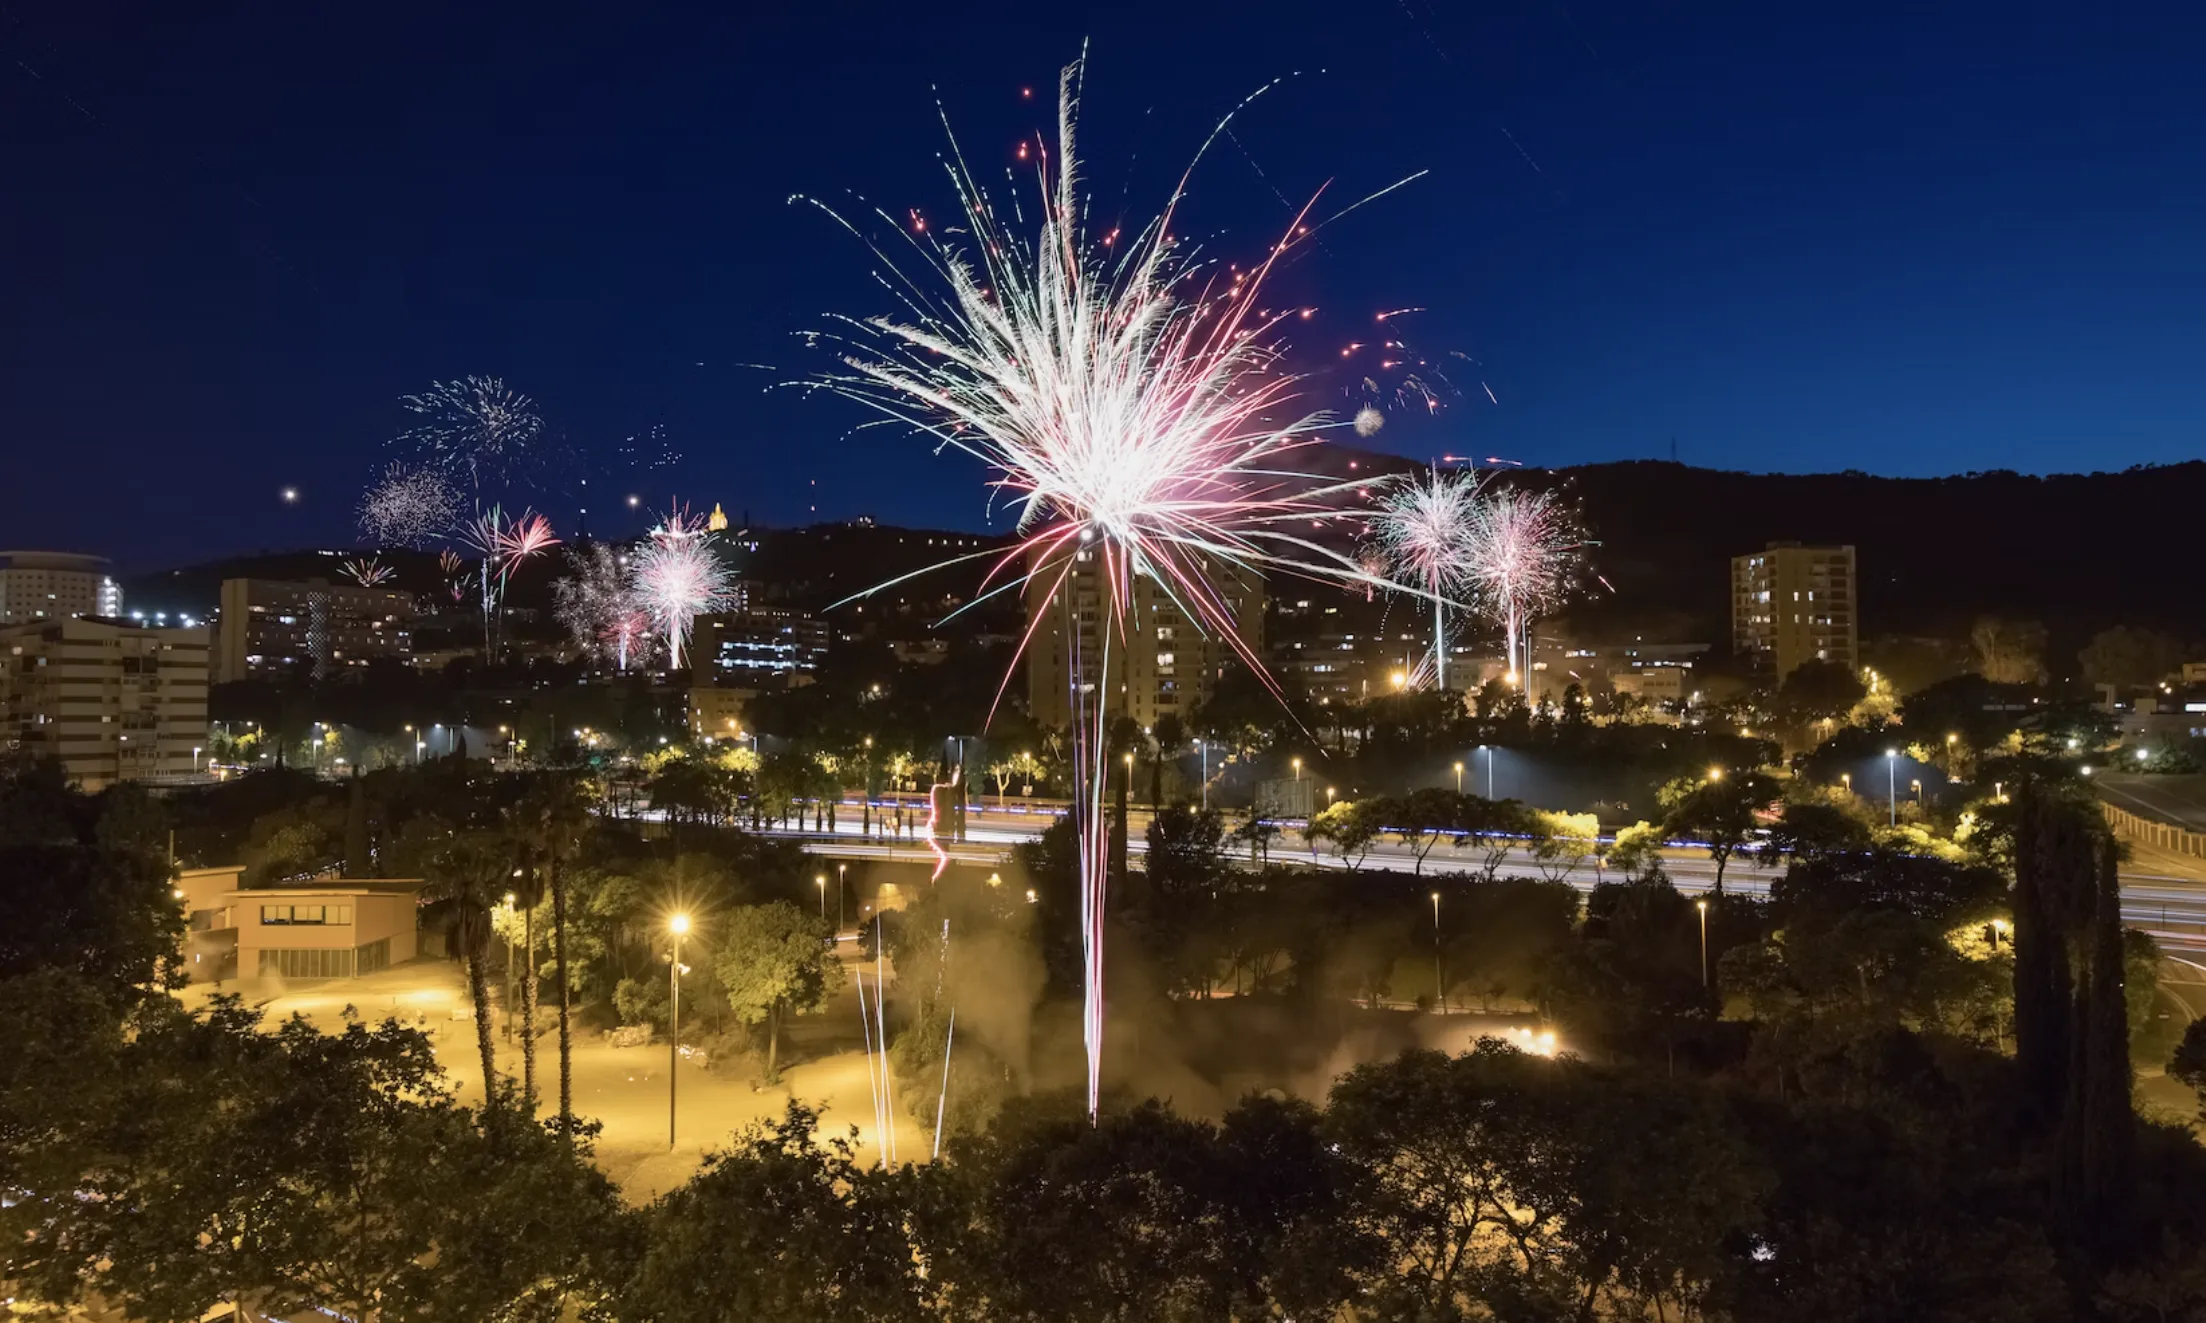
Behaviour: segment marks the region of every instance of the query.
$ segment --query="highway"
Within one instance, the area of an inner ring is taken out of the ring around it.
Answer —
[[[2153,871],[2127,870],[2121,875],[2124,923],[2150,933],[2166,951],[2206,957],[2206,882]],[[1012,845],[1035,838],[1057,815],[1051,808],[1016,805],[1004,809],[976,807],[968,812],[968,841],[943,844],[943,853],[960,862],[992,866],[1003,863]],[[863,835],[855,805],[841,807],[835,833],[773,832],[802,838],[807,851],[835,858],[932,862],[934,849],[908,832],[901,840],[881,835],[877,818],[874,838]],[[1692,894],[1713,890],[1715,869],[1704,851],[1674,847],[1664,851],[1666,871],[1679,890]],[[1346,869],[1340,858],[1321,850],[1313,856],[1299,834],[1290,830],[1272,842],[1271,861]],[[1778,871],[1735,856],[1724,872],[1725,889],[1745,894],[1764,894]],[[1477,871],[1483,864],[1483,850],[1440,844],[1425,859],[1425,872]],[[1391,840],[1373,847],[1360,867],[1407,874],[1415,867],[1414,851]],[[1585,892],[1610,875],[1589,860],[1561,877]],[[1537,862],[1514,850],[1502,866],[1506,874],[1541,876]],[[1144,851],[1148,811],[1133,809],[1128,851]],[[1249,856],[1244,848],[1231,855],[1246,867]]]

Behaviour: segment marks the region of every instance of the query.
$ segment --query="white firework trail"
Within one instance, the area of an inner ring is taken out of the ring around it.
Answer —
[[[838,320],[845,367],[820,383],[989,466],[991,487],[1018,509],[1021,542],[997,557],[989,578],[1004,592],[1032,580],[1052,595],[1089,559],[1109,602],[1101,658],[1075,658],[1067,681],[1075,711],[1075,810],[1080,839],[1085,1039],[1091,1116],[1099,1105],[1103,1026],[1103,916],[1106,902],[1104,706],[1078,682],[1088,667],[1107,675],[1112,634],[1124,631],[1135,576],[1150,577],[1198,628],[1226,638],[1260,676],[1267,673],[1242,642],[1219,578],[1271,569],[1348,582],[1372,581],[1354,560],[1289,531],[1289,522],[1332,513],[1351,484],[1331,483],[1294,470],[1293,456],[1332,421],[1295,409],[1296,377],[1282,368],[1276,333],[1289,314],[1262,310],[1258,294],[1272,266],[1315,229],[1306,206],[1256,267],[1229,276],[1199,264],[1171,232],[1186,176],[1158,217],[1138,233],[1090,233],[1073,147],[1081,63],[1062,75],[1055,170],[1046,147],[1036,151],[1040,219],[1031,240],[1007,223],[954,148],[946,167],[963,215],[949,231],[875,212],[907,240],[913,271],[875,244],[904,316]]]
[[[478,584],[485,632],[485,662],[495,661],[494,624],[511,574],[524,562],[558,544],[547,519],[529,510],[508,521],[499,505],[493,505],[456,531],[455,538],[476,551],[480,559],[475,576]]]

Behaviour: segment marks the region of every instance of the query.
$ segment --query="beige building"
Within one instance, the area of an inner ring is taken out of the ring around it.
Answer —
[[[236,973],[247,978],[278,976],[290,980],[357,977],[415,958],[418,951],[418,906],[423,883],[417,880],[366,881],[333,879],[326,882],[232,891],[225,895],[229,922],[236,932]]]
[[[379,658],[409,659],[418,607],[408,592],[320,580],[292,581],[237,578],[222,581],[219,616],[215,625],[213,682],[219,684],[260,677],[329,679]]]
[[[1732,558],[1732,644],[1737,655],[1753,657],[1780,680],[1805,661],[1828,660],[1858,669],[1858,605],[1855,549],[1852,545],[1815,547],[1772,542],[1765,551]]]
[[[61,619],[0,627],[0,745],[11,745],[35,757],[57,757],[69,777],[94,792],[122,780],[190,779],[199,769],[207,739],[208,644],[206,628],[151,628],[94,619]]]
[[[82,617],[119,617],[122,613],[122,593],[109,571],[109,562],[101,557],[70,553],[26,551],[0,551],[0,625]]]
[[[1068,726],[1073,718],[1071,681],[1074,657],[1079,659],[1078,685],[1091,700],[1100,690],[1110,716],[1127,715],[1146,729],[1168,712],[1186,720],[1209,695],[1225,666],[1239,655],[1232,641],[1194,625],[1154,579],[1136,575],[1121,632],[1111,610],[1093,551],[1078,551],[1069,576],[1052,566],[1029,581],[1026,592],[1027,617],[1034,625],[1025,651],[1032,718],[1045,727]],[[1255,655],[1263,655],[1264,585],[1255,576],[1228,568],[1210,581],[1233,620],[1242,645]],[[1109,632],[1109,675],[1101,673],[1106,628]]]

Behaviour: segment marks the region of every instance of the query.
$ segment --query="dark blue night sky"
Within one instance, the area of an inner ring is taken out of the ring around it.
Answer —
[[[1457,396],[1433,418],[1398,412],[1375,443],[1418,457],[1455,451],[1551,465],[1667,454],[1714,467],[1899,473],[2108,468],[2197,457],[2206,404],[2206,8],[2172,4],[1601,4],[1591,0],[1367,0],[1363,3],[500,5],[0,5],[0,442],[0,544],[108,552],[134,569],[241,549],[350,540],[356,494],[404,417],[395,398],[442,378],[495,373],[540,401],[549,425],[594,451],[662,424],[684,463],[618,485],[782,523],[852,516],[983,527],[977,469],[880,429],[853,435],[854,406],[768,387],[826,364],[796,338],[830,311],[888,311],[863,248],[789,194],[858,191],[894,209],[945,215],[936,88],[972,158],[1001,163],[1048,118],[1056,68],[1092,42],[1085,149],[1096,194],[1146,215],[1220,112],[1271,77],[1301,71],[1251,111],[1199,172],[1187,226],[1223,257],[1256,253],[1313,190],[1346,200],[1428,167],[1432,176],[1343,221],[1286,276],[1284,293],[1322,310],[1298,335],[1314,363],[1385,309],[1415,305],[1414,343],[1455,359]],[[546,496],[564,526],[572,498]]]

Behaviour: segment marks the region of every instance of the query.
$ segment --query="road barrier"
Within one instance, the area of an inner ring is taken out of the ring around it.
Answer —
[[[2206,835],[2136,815],[2113,805],[2102,803],[2102,809],[2111,828],[2117,836],[2178,854],[2206,859]]]

